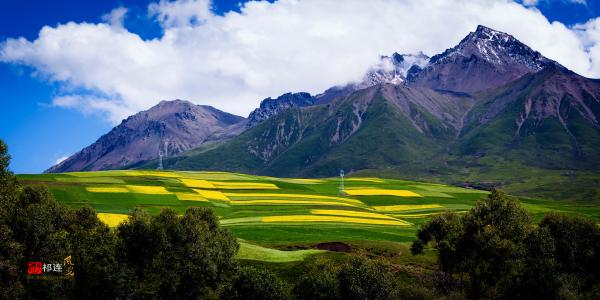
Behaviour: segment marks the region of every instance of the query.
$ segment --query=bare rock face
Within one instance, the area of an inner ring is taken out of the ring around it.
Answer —
[[[172,156],[193,148],[209,140],[217,139],[221,136],[228,136],[221,133],[243,121],[244,118],[223,112],[210,106],[200,106],[187,101],[179,100],[161,102],[147,111],[143,111],[127,118],[119,125],[103,136],[94,143],[57,165],[50,168],[45,172],[90,171],[95,170],[116,169],[134,165],[141,162],[157,158],[159,150],[163,152],[165,156]]]
[[[291,107],[301,107],[310,106],[315,103],[315,98],[308,93],[301,92],[299,93],[287,93],[282,95],[275,99],[267,98],[261,101],[260,107],[251,112],[248,118],[248,122],[246,123],[246,127],[251,127]]]
[[[410,83],[414,85],[422,86],[434,89],[471,93],[501,86],[528,73],[535,73],[546,67],[553,65],[563,68],[556,62],[546,58],[512,36],[480,25],[475,32],[469,34],[456,46],[432,57],[429,62],[421,71],[411,74]]]

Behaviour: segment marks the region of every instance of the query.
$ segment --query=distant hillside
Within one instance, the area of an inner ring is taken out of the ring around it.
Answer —
[[[207,141],[229,136],[222,132],[238,123],[242,122],[244,118],[223,112],[210,106],[195,105],[190,102],[181,100],[173,101],[163,101],[150,109],[134,115],[128,118],[94,143],[60,163],[47,170],[48,173],[75,171],[86,171],[122,168],[157,158],[160,149],[167,158],[198,146]]]

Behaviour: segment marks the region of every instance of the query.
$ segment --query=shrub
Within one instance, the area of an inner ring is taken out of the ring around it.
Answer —
[[[271,300],[290,299],[291,296],[287,287],[275,274],[263,269],[257,269],[253,267],[241,267],[238,270],[232,281],[230,289],[225,291],[224,298],[234,300]]]

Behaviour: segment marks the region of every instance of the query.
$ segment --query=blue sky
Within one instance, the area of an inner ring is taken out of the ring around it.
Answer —
[[[11,169],[17,173],[40,173],[60,158],[70,155],[93,142],[112,128],[123,115],[110,110],[99,111],[86,109],[79,104],[57,105],[57,98],[75,94],[82,90],[85,95],[96,95],[111,98],[102,103],[126,105],[121,111],[132,112],[151,106],[151,102],[140,104],[135,97],[126,95],[130,88],[117,85],[102,89],[112,83],[94,85],[87,81],[79,81],[75,78],[57,79],[61,71],[68,70],[69,65],[89,58],[79,58],[66,61],[62,70],[60,58],[44,61],[49,56],[40,55],[33,57],[23,56],[26,62],[10,61],[0,62],[0,85],[2,108],[0,112],[0,137],[8,144],[12,160]],[[306,45],[301,36],[297,37],[298,46],[292,38],[299,32],[283,33],[270,23],[260,28],[266,9],[271,22],[288,22],[277,19],[273,14],[284,14],[296,8],[305,19],[305,23],[318,23],[319,18],[327,17],[314,12],[314,7],[288,6],[265,6],[255,5],[243,14],[222,19],[209,16],[206,23],[222,31],[221,23],[229,22],[225,28],[241,26],[234,37],[242,36],[242,42],[258,48],[249,54],[227,45],[217,52],[232,51],[229,57],[241,56],[234,60],[238,65],[233,69],[218,69],[203,81],[212,80],[201,91],[223,85],[220,91],[202,95],[194,88],[180,94],[167,89],[159,91],[155,97],[143,95],[158,103],[160,97],[174,99],[183,96],[242,115],[263,98],[287,91],[305,90],[315,92],[348,79],[337,73],[358,74],[370,61],[365,60],[359,68],[323,74],[327,79],[311,81],[315,74],[314,70],[304,77],[301,69],[288,60],[305,61],[304,53],[297,49]],[[140,37],[143,42],[160,39],[166,31],[173,31],[176,26],[149,14],[148,7],[152,0],[122,1],[99,0],[95,1],[57,0],[52,1],[6,0],[0,2],[0,43],[12,38],[23,37],[29,41],[37,40],[42,26],[54,27],[69,22],[93,24],[107,22],[105,16],[118,7],[125,7],[128,11],[122,25],[127,32]],[[600,16],[600,1],[588,1],[582,4],[567,0],[540,0],[534,5],[550,22],[559,21],[569,28]],[[403,40],[379,44],[375,41],[370,49],[357,49],[353,55],[382,54],[397,50],[435,52],[451,46],[475,25],[461,22],[455,33],[446,41],[433,40],[411,45]],[[262,48],[255,45],[261,39],[252,39],[256,34],[270,30],[279,30],[267,35],[275,37],[282,33],[283,39],[275,40],[264,52],[288,44],[292,45],[269,54],[267,62],[259,60],[255,62],[262,72],[252,73],[258,68],[250,65]],[[231,11],[240,12],[239,1],[213,1],[210,7],[214,16],[222,16]],[[522,32],[520,37],[531,40],[531,44],[544,48],[544,41],[536,38],[535,32]],[[345,29],[328,26],[327,38],[334,39]],[[324,61],[331,61],[348,52],[342,49],[331,49],[333,57],[323,57]],[[547,49],[550,58],[574,57],[568,53]],[[577,70],[579,65],[583,74],[585,69],[583,60],[570,62],[565,60],[564,64]],[[212,42],[196,41],[201,48],[203,44],[218,45],[223,36],[209,37]],[[206,70],[188,70],[178,65],[177,70],[189,71],[191,75],[206,74]],[[205,37],[207,33],[199,31],[194,35],[185,35],[187,40]],[[357,61],[349,55],[333,66],[346,66],[348,61]],[[235,110],[240,99],[252,99],[239,111]],[[535,13],[526,10],[524,20],[535,19]],[[386,23],[386,16],[379,17],[373,11],[374,20]],[[332,13],[345,14],[344,7],[337,9],[334,5]],[[133,87],[141,89],[146,82],[132,82]],[[543,30],[563,30],[547,24]],[[85,74],[96,71],[92,69],[75,70]],[[592,43],[586,38],[582,38],[582,45]],[[206,102],[220,100],[222,97],[230,102]],[[493,23],[502,28],[502,19]],[[331,10],[331,6],[323,5],[323,11]],[[222,74],[229,76],[222,81],[218,80]],[[189,43],[180,45],[184,49],[189,49]],[[272,78],[283,78],[281,82],[275,82]],[[239,83],[240,94],[233,94],[237,89]],[[591,50],[580,53],[592,55]],[[246,77],[235,72],[250,74]],[[314,50],[315,54],[327,51]],[[165,16],[177,20],[174,15]],[[226,94],[223,90],[234,90]],[[592,71],[587,75],[597,74]]]

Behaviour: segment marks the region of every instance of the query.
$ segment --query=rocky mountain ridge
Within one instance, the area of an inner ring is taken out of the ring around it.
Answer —
[[[297,93],[287,93],[280,96],[275,99],[267,98],[261,101],[260,106],[249,114],[247,124],[246,122],[246,127],[251,127],[277,114],[286,109],[293,107],[301,107],[310,106],[315,104],[316,99],[308,93],[302,92]]]

